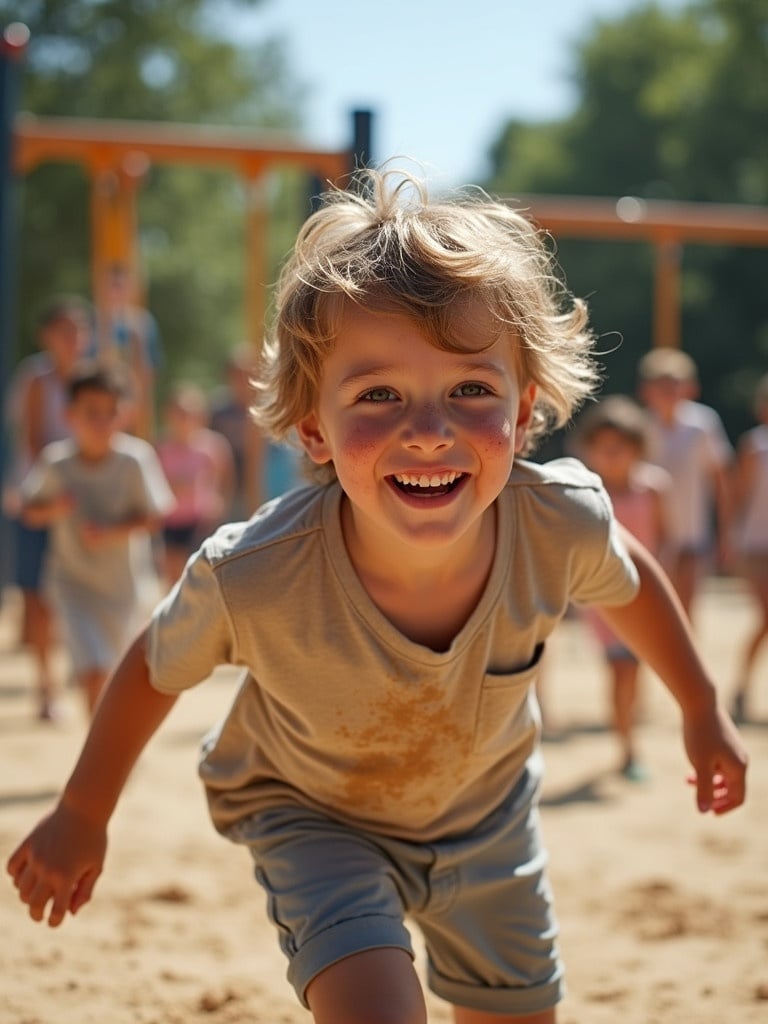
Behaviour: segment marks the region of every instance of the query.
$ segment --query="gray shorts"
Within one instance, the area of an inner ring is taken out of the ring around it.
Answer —
[[[563,995],[562,970],[556,946],[557,927],[545,870],[547,857],[541,843],[537,809],[531,802],[530,783],[524,782],[469,835],[425,844],[403,841],[354,828],[297,805],[274,808],[241,823],[227,835],[249,846],[255,862],[255,875],[267,893],[268,914],[279,931],[280,944],[289,961],[288,978],[306,1007],[305,989],[322,970],[350,955],[374,948],[397,947],[415,955],[404,921],[406,915],[419,926],[425,940],[429,987],[438,996],[455,1005],[500,1014],[533,1014],[553,1007]]]

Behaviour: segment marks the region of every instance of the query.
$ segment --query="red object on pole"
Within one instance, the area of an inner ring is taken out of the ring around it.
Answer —
[[[27,26],[19,22],[14,22],[5,27],[0,38],[0,50],[4,56],[14,59],[21,60],[23,56],[30,37],[30,32]]]

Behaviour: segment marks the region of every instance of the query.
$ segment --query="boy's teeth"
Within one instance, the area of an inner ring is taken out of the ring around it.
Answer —
[[[395,474],[395,478],[399,483],[411,486],[430,487],[437,487],[449,485],[455,481],[461,474],[452,471],[447,473],[429,475],[425,474],[416,475],[414,474]]]

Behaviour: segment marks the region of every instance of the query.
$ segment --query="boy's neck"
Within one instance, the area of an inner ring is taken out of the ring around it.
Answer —
[[[78,445],[78,455],[81,460],[90,464],[97,464],[108,459],[113,451],[113,446],[111,443],[109,447],[98,452],[89,452]]]
[[[409,549],[398,556],[388,547],[384,558],[379,553],[380,548],[367,545],[356,528],[348,500],[342,502],[342,530],[348,554],[363,587],[373,602],[397,629],[410,639],[438,651],[446,650],[474,610],[483,594],[493,564],[496,547],[496,507],[491,505],[477,525],[462,538],[462,544],[449,549]]]
[[[654,413],[658,419],[663,425],[668,427],[673,425],[677,422],[680,408],[680,402],[672,405],[659,406],[655,408]]]

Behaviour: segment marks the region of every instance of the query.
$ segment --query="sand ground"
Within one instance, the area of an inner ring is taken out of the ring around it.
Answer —
[[[556,737],[544,743],[547,774],[542,808],[570,988],[558,1016],[561,1024],[756,1024],[768,1021],[768,730],[768,654],[763,658],[752,723],[742,730],[751,755],[748,805],[721,820],[698,815],[688,786],[675,706],[655,678],[645,679],[645,713],[639,739],[653,777],[645,784],[632,784],[615,775],[616,743],[605,727],[604,674],[591,641],[577,621],[568,620],[551,642],[546,694]],[[210,827],[195,769],[197,740],[225,708],[233,686],[233,674],[223,671],[183,698],[152,742],[129,783],[111,827],[107,867],[92,904],[57,931],[30,922],[7,881],[0,883],[0,1024],[299,1024],[310,1019],[294,998],[245,852],[218,837]],[[85,731],[85,719],[75,692],[65,694],[66,722],[53,728],[34,721],[28,656],[15,645],[17,603],[11,591],[0,606],[0,854],[2,861],[51,803],[70,770]],[[726,694],[732,682],[734,656],[755,614],[737,581],[710,580],[698,610],[696,630]],[[430,1022],[449,1022],[449,1007],[429,996]]]

